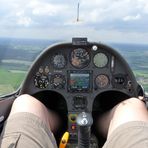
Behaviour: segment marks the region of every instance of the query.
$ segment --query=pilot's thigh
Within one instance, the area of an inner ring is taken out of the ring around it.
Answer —
[[[116,129],[113,132],[107,140],[103,147],[104,148],[148,148],[148,123],[147,123],[140,121],[133,121],[124,124],[120,126]]]
[[[6,122],[1,135],[1,140],[0,147],[3,148],[57,148],[55,139],[53,135],[46,126],[41,119],[34,115],[35,114],[27,113],[16,113],[9,117],[7,121]]]

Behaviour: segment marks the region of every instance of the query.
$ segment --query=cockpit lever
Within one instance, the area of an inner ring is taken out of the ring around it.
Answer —
[[[76,120],[78,127],[78,148],[90,148],[90,144],[91,132],[91,126],[93,123],[93,119],[91,114],[89,113],[83,112],[81,113],[77,116],[77,120]]]

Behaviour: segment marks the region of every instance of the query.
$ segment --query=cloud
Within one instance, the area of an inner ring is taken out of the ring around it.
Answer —
[[[99,1],[95,0],[93,2],[89,0],[83,0],[81,5],[80,3],[80,7],[81,6],[83,11],[82,13],[82,17],[85,18],[86,21],[94,23],[100,22],[104,22],[117,19],[117,18],[120,19],[120,18],[123,14],[124,12],[125,14],[125,11],[121,11],[121,9],[126,9],[129,7],[126,7],[127,3],[125,0],[119,1],[112,0],[108,1],[109,0],[103,0]],[[129,11],[128,9],[126,12]]]
[[[41,0],[24,0],[26,1],[18,0],[6,0],[1,2],[0,9],[0,24],[1,36],[6,35],[6,31],[7,33],[8,37],[12,33],[19,37],[22,36],[27,37],[58,38],[66,38],[77,35],[91,36],[91,38],[96,38],[102,34],[102,39],[108,39],[107,34],[108,33],[110,38],[117,40],[121,37],[130,32],[131,34],[126,39],[130,38],[131,39],[133,34],[148,32],[147,23],[148,25],[148,1],[144,0],[92,0],[81,0],[76,1],[74,0]],[[77,2],[80,1],[80,7],[79,22],[76,21],[77,15]],[[4,29],[5,31],[2,31]]]
[[[62,5],[57,4],[53,4],[45,2],[38,1],[32,0],[34,1],[30,1],[30,4],[29,2],[28,7],[32,9],[32,14],[34,15],[43,16],[41,15],[45,15],[49,16],[48,15],[52,16],[56,15],[65,9],[66,6],[65,6],[61,4]]]
[[[18,25],[22,25],[26,27],[31,26],[29,25],[33,22],[32,21],[30,17],[20,17],[17,22]]]
[[[17,15],[18,11],[24,11],[24,17],[29,17],[33,20],[34,24],[35,25],[40,23],[40,27],[43,26],[45,27],[44,22],[47,23],[47,20],[52,23],[53,19],[57,21],[57,24],[63,25],[73,25],[74,20],[76,20],[77,2],[73,0],[70,1],[66,0],[61,1],[57,0],[51,1],[53,0],[30,0],[23,1],[17,0],[4,0],[7,1],[2,3],[6,5],[3,7],[7,7],[7,4],[9,4],[10,10],[5,13],[12,13],[11,17],[15,17],[13,13],[11,12],[16,12]],[[125,16],[134,16],[134,14],[138,14],[141,18],[142,17],[142,13],[146,13],[148,5],[148,2],[145,2],[145,0],[121,0],[123,1],[115,0],[93,0],[93,4],[91,0],[80,0],[80,20],[86,24],[94,24],[105,23],[119,20],[123,20],[135,19],[131,17],[130,18]],[[46,18],[46,21],[42,20]]]
[[[31,18],[25,15],[25,14],[24,10],[23,10],[16,12],[16,24],[20,26],[29,27],[33,22]]]
[[[148,1],[146,0],[137,0],[139,3],[139,7],[142,11],[144,13],[148,14]]]
[[[129,21],[138,20],[142,17],[140,16],[142,15],[138,14],[135,16],[126,16],[122,19],[125,21]]]

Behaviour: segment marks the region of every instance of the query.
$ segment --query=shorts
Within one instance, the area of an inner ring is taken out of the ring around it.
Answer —
[[[45,124],[40,118],[35,115],[34,114],[25,112],[20,112],[22,113],[17,113],[10,116],[7,120],[4,126],[1,136],[0,148],[57,148],[56,141],[51,131],[47,128]]]
[[[126,123],[120,126],[116,129],[113,132],[109,137],[103,147],[104,148],[148,148],[148,123],[147,123],[140,121],[133,121]]]
[[[0,147],[3,148],[57,148],[57,145],[54,137],[52,133],[41,120],[41,119],[33,114],[29,113],[18,113],[9,117],[5,124],[3,131],[1,135],[1,140]],[[107,140],[103,147],[104,148],[148,148],[148,123],[143,122],[139,121],[135,121],[133,122],[129,122],[120,126],[115,130],[113,132]]]

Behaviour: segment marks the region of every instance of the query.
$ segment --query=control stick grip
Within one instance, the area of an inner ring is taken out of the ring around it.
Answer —
[[[91,130],[91,126],[93,123],[93,119],[91,114],[89,113],[84,112],[80,113],[77,117],[77,120],[76,120],[78,127],[78,148],[89,148],[90,146]]]

